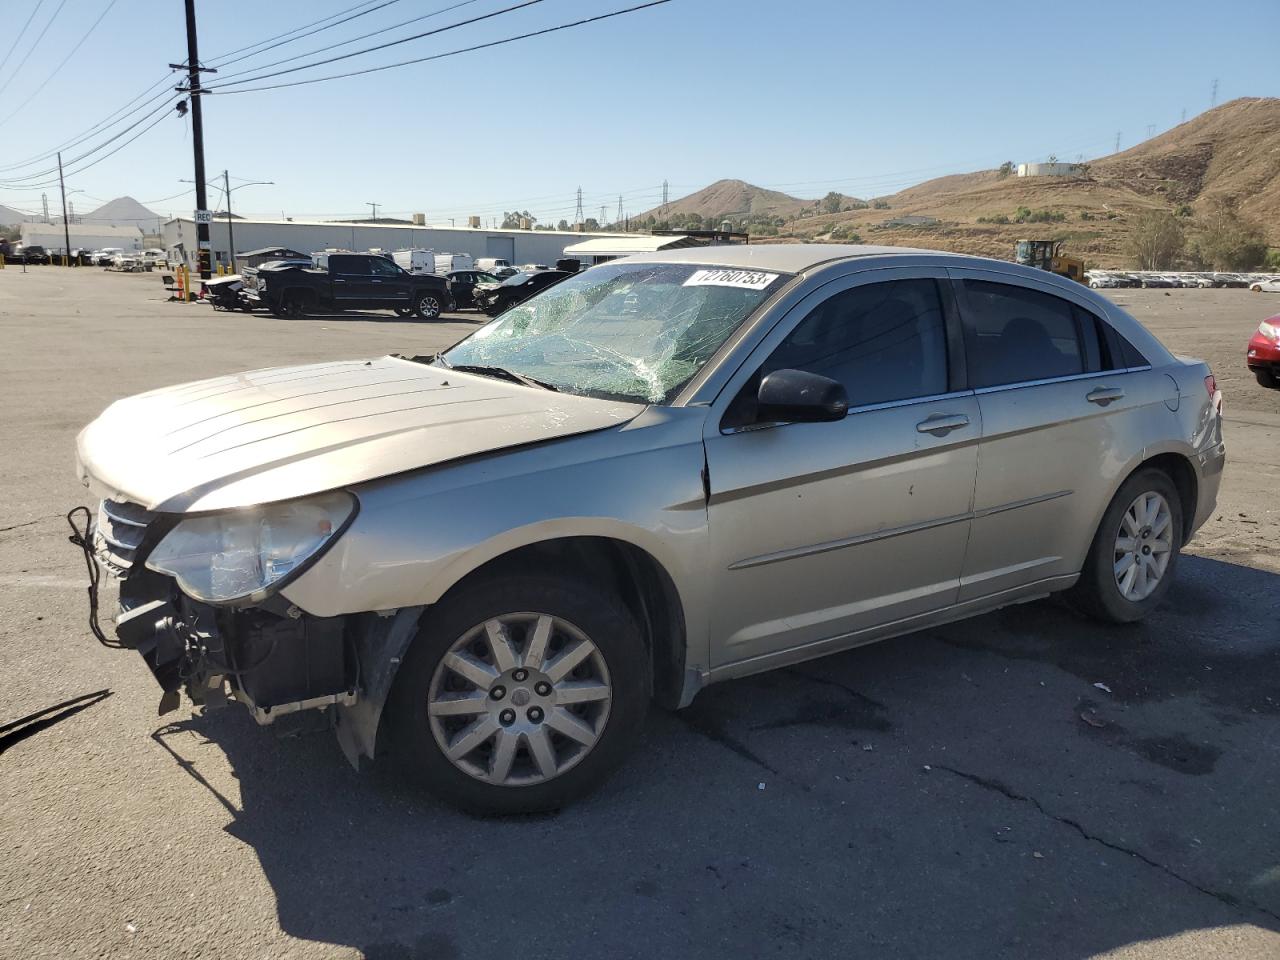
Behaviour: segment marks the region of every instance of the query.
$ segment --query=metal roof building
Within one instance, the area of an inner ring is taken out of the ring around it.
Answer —
[[[685,235],[657,235],[626,234],[618,236],[599,237],[572,244],[564,248],[564,256],[578,259],[589,265],[601,263],[621,257],[645,253],[703,245],[699,240]]]
[[[24,246],[37,245],[45,247],[52,255],[67,254],[65,233],[69,231],[71,248],[95,250],[105,247],[119,247],[130,253],[143,250],[143,234],[140,226],[115,226],[103,224],[89,224],[71,223],[65,232],[62,222],[48,223],[24,223],[20,224],[21,240]]]
[[[515,265],[530,263],[553,263],[563,256],[566,246],[591,238],[628,237],[623,234],[507,229],[495,229],[322,221],[236,219],[231,224],[237,252],[276,245],[310,253],[330,249],[391,251],[411,248],[432,249],[438,254],[469,254],[473,257],[503,258]],[[165,248],[173,260],[185,258],[188,264],[195,267],[197,247],[196,231],[193,219],[179,218],[167,221],[162,230]],[[229,264],[231,250],[226,219],[217,219],[210,225],[212,264]]]

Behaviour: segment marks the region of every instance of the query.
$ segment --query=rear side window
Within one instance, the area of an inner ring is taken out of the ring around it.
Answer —
[[[347,256],[330,256],[329,263],[331,272],[340,274],[355,275],[370,275],[370,264],[368,258]]]
[[[1097,331],[1093,324],[1082,323],[1073,304],[1053,295],[1014,285],[975,280],[963,280],[967,304],[965,328],[969,379],[971,387],[982,388],[1076,375],[1098,369],[1100,352]]]
[[[813,309],[774,352],[761,370],[762,376],[779,369],[802,369],[842,382],[848,394],[851,407],[943,394],[948,391],[946,337],[942,308],[935,280],[913,279],[863,285],[836,294]]]

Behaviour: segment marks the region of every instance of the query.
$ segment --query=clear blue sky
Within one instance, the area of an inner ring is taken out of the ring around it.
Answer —
[[[845,0],[677,0],[651,10],[519,43],[362,77],[276,91],[205,97],[206,170],[276,183],[243,188],[233,195],[236,212],[267,215],[361,216],[375,200],[388,215],[424,210],[430,222],[527,207],[544,222],[573,217],[576,187],[583,187],[587,216],[615,215],[619,192],[631,214],[654,206],[665,178],[675,198],[722,177],[735,177],[811,198],[832,189],[860,196],[880,195],[933,176],[1055,155],[1066,160],[1110,153],[1118,130],[1125,147],[1209,107],[1212,81],[1219,77],[1218,100],[1280,94],[1276,59],[1276,0],[1229,3],[862,3]],[[12,117],[107,6],[109,0],[44,0],[26,34],[0,70],[0,167],[33,157],[86,130],[166,75],[168,63],[186,59],[181,0],[119,0],[63,69]],[[165,213],[191,210],[192,197],[173,197],[193,175],[188,123],[174,115],[105,161],[68,179],[77,211],[126,193]],[[352,7],[356,0],[198,0],[201,58],[207,64],[237,48]],[[441,52],[631,5],[640,0],[545,0],[533,6],[390,50],[278,79],[285,81]],[[224,68],[207,82],[449,6],[458,0],[397,0],[377,12]],[[330,56],[509,6],[518,0],[473,0],[431,20],[323,54]],[[0,56],[36,7],[36,0],[0,2]],[[0,203],[34,211],[41,195],[0,184]],[[113,127],[66,152],[71,157],[121,129]],[[19,72],[15,68],[45,24],[52,24]],[[0,171],[0,181],[45,168]]]

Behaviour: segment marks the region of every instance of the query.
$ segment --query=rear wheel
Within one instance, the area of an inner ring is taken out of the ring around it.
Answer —
[[[478,582],[449,595],[427,616],[396,680],[390,714],[395,755],[409,772],[445,801],[470,812],[505,814],[556,810],[593,790],[621,761],[637,739],[647,708],[644,647],[633,619],[618,600],[567,578],[519,576]]]
[[[1160,469],[1148,468],[1137,472],[1123,484],[1108,507],[1092,544],[1079,580],[1070,593],[1071,600],[1087,614],[1101,620],[1116,623],[1127,623],[1142,619],[1159,603],[1174,579],[1182,541],[1183,513],[1180,497],[1170,477]]]
[[[404,317],[409,317],[414,315],[414,308],[411,306],[398,306],[393,308],[393,309],[397,316]]]
[[[1261,386],[1269,388],[1276,388],[1279,384],[1273,371],[1256,367],[1253,371],[1257,381]]]

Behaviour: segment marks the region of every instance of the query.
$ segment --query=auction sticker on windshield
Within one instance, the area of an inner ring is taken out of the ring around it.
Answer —
[[[755,271],[728,269],[701,269],[696,271],[684,282],[682,286],[725,286],[756,290],[764,290],[777,278],[778,274]]]

